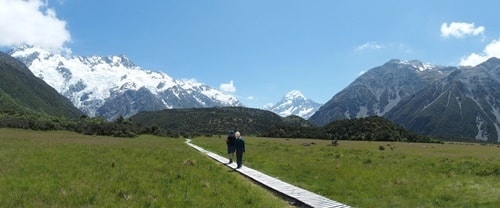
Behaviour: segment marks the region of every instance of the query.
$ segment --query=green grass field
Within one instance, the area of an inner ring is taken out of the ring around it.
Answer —
[[[131,139],[91,136],[62,131],[43,132],[14,129],[0,129],[0,207],[289,207],[286,202],[224,166],[217,163],[187,146],[182,139],[163,138],[146,135]],[[458,143],[436,144],[340,141],[338,146],[329,146],[330,142],[321,140],[280,139],[245,137],[247,148],[244,164],[278,178],[343,203],[357,207],[500,207],[500,146]],[[193,143],[225,156],[224,137],[194,138]]]
[[[320,140],[280,139],[244,137],[247,144],[244,160],[244,164],[258,170],[337,201],[356,207],[500,207],[500,145],[488,145],[457,143],[436,144],[347,141],[339,141],[339,146],[329,146],[330,141]],[[225,138],[223,137],[195,138],[193,143],[225,156]]]
[[[107,137],[86,136],[72,132],[58,131],[43,132],[14,129],[0,129],[0,207],[288,207],[287,202],[254,184],[237,173],[197,152],[185,144],[183,139],[174,139],[146,136],[130,139]]]

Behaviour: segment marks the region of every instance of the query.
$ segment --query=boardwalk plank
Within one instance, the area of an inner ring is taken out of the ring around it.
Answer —
[[[224,164],[238,172],[267,187],[297,200],[307,205],[312,207],[325,208],[349,208],[350,206],[341,203],[301,188],[285,182],[281,180],[267,175],[254,169],[244,166],[236,170],[236,163],[227,164],[228,159],[212,152],[206,150],[196,145],[190,143],[191,140],[187,139],[185,143],[193,148],[205,154],[211,158],[219,162]]]

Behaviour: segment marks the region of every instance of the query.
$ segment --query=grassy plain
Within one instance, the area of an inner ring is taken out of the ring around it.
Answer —
[[[70,132],[60,131],[45,132],[13,129],[0,129],[0,207],[288,207],[286,202],[242,177],[238,174],[204,156],[186,145],[183,139],[171,139],[145,135],[133,139],[93,136],[86,136]]]
[[[436,144],[352,141],[339,141],[339,146],[330,146],[331,142],[326,140],[284,139],[245,137],[246,145],[246,152],[244,156],[244,164],[258,170],[337,201],[356,207],[500,207],[500,145],[488,145],[457,143]],[[193,139],[193,143],[225,156],[225,138],[223,137],[199,138]]]

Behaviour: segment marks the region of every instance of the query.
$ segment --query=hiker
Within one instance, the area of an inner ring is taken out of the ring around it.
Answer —
[[[245,152],[245,142],[244,140],[241,136],[239,131],[238,130],[235,134],[236,139],[235,142],[236,155],[237,163],[237,169],[240,168],[241,168],[242,164],[243,153]]]
[[[229,160],[228,164],[231,164],[233,161],[233,157],[235,150],[235,142],[236,138],[234,134],[234,131],[229,131],[226,141],[227,147],[227,151]]]

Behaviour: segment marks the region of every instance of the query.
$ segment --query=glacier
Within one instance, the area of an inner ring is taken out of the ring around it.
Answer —
[[[26,64],[33,74],[46,82],[62,95],[68,98],[78,108],[91,117],[100,116],[99,109],[104,105],[123,95],[126,91],[138,91],[145,88],[164,106],[161,108],[192,107],[237,106],[243,106],[234,96],[228,95],[195,80],[177,80],[162,72],[144,69],[134,64],[125,55],[113,56],[72,56],[65,54],[55,54],[36,46],[25,46],[11,50],[10,55]],[[130,117],[133,112],[120,112]],[[134,106],[135,102],[121,104]]]

